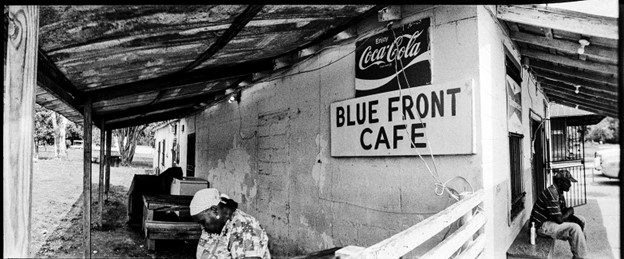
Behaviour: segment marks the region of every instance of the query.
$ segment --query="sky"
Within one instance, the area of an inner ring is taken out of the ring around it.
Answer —
[[[618,18],[618,0],[586,0],[584,1],[578,1],[562,3],[548,4],[549,8],[550,7],[565,9],[597,15]]]

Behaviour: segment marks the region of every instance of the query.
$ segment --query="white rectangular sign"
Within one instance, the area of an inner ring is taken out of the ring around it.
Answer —
[[[337,157],[350,156],[412,156],[428,154],[474,154],[475,141],[474,136],[473,80],[464,80],[455,82],[432,85],[428,85],[376,94],[332,103],[330,107],[331,129],[331,156]]]

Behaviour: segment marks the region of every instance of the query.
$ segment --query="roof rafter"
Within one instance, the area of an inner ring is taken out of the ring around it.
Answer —
[[[521,55],[534,59],[541,60],[573,67],[577,67],[582,69],[589,70],[605,74],[617,75],[617,65],[612,65],[595,62],[585,61],[574,59],[556,55],[551,54],[546,52],[523,49],[521,51]]]
[[[576,55],[581,44],[563,40],[555,39],[533,35],[531,34],[512,31],[511,38],[516,41],[551,49],[555,49],[569,54]],[[617,53],[616,49],[613,49],[590,45],[585,47],[584,54],[589,57],[604,61],[617,66]]]
[[[595,92],[588,92],[587,89],[579,89],[578,95],[575,91],[574,87],[567,85],[563,84],[560,82],[549,80],[541,80],[540,83],[543,89],[549,88],[553,90],[556,90],[563,93],[572,95],[574,97],[579,97],[584,99],[588,101],[593,101],[599,104],[603,104],[610,105],[617,107],[617,97],[615,96],[609,97],[596,95]]]
[[[163,112],[147,115],[136,118],[131,118],[124,120],[108,123],[104,126],[108,129],[115,129],[146,124],[154,122],[172,119],[183,117],[192,113],[200,109],[196,108],[193,106],[191,107],[184,107],[179,109]]]
[[[150,104],[128,108],[122,110],[118,110],[108,111],[100,113],[100,115],[104,121],[107,121],[116,118],[127,117],[134,116],[150,112],[161,110],[169,109],[180,106],[185,105],[204,103],[210,103],[214,101],[214,97],[218,95],[223,93],[223,90],[216,91],[198,95],[193,95],[181,98],[177,98],[168,100],[161,101],[157,103]]]
[[[617,79],[613,77],[607,76],[602,76],[597,74],[566,67],[556,65],[545,61],[537,60],[530,60],[530,67],[536,72],[545,71],[553,73],[561,74],[563,76],[567,76],[572,78],[575,80],[579,79],[582,80],[588,80],[597,83],[602,83],[617,87]]]
[[[249,5],[241,14],[236,17],[229,28],[204,52],[197,57],[194,61],[187,65],[176,73],[183,73],[191,70],[200,65],[211,57],[228,44],[230,40],[234,38],[259,12],[263,9],[264,5]]]
[[[578,103],[574,101],[571,101],[565,98],[557,96],[549,96],[550,101],[571,107],[578,105],[579,109],[585,110],[591,112],[598,114],[609,116],[617,119],[617,115],[612,112],[608,112],[603,110],[588,106],[582,103]]]
[[[536,76],[549,81],[555,81],[563,83],[568,85],[572,88],[576,87],[575,85],[581,86],[582,88],[591,90],[594,94],[606,97],[610,97],[617,98],[617,92],[616,94],[617,87],[613,87],[608,85],[600,84],[585,80],[577,79],[567,76],[556,73],[549,72],[536,69],[537,75]]]
[[[194,70],[190,72],[133,82],[118,85],[110,87],[90,90],[86,93],[96,102],[115,99],[122,96],[133,95],[169,89],[191,84],[221,80],[247,75],[252,73],[270,70],[273,68],[273,62],[271,58],[230,65],[226,65],[215,67],[208,67]]]
[[[548,96],[556,96],[565,100],[572,101],[579,105],[581,104],[586,106],[595,108],[601,110],[605,112],[617,113],[617,108],[600,101],[594,100],[588,100],[588,98],[582,97],[577,95],[573,93],[569,93],[551,88],[545,87],[543,89]]]
[[[571,32],[589,36],[593,36],[611,39],[618,39],[618,24],[616,18],[606,17],[571,11],[561,9],[530,5],[526,6],[518,5],[511,6],[501,5],[497,5],[497,18],[506,21],[530,25],[538,27],[547,27],[553,29]]]

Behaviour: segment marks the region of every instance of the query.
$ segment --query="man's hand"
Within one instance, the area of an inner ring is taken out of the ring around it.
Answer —
[[[574,208],[572,207],[568,207],[570,208],[564,208],[563,211],[563,216],[562,214],[563,220],[567,220],[568,218],[574,214]]]

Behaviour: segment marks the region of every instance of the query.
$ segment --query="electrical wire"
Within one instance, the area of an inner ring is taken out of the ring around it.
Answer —
[[[425,140],[427,144],[434,168],[436,172],[432,172],[426,161],[421,156],[417,149],[413,149],[417,152],[417,154],[425,164],[428,171],[433,177],[435,181],[434,186],[435,186],[434,193],[439,196],[443,195],[445,191],[453,198],[459,202],[460,198],[457,194],[457,191],[447,186],[449,182],[457,178],[462,179],[469,185],[471,189],[471,193],[474,194],[474,189],[468,180],[460,176],[456,176],[448,180],[443,183],[440,180],[439,173],[435,159],[433,153],[430,142],[427,136],[425,134]],[[402,74],[404,79],[407,84],[407,89],[413,96],[413,90],[406,75],[405,71],[405,67],[402,61],[398,56],[398,50],[395,59],[395,72],[397,75],[397,82],[399,89],[399,98],[402,99],[402,94],[403,88],[401,87],[401,83],[399,79],[399,74]],[[394,40],[393,44],[397,43],[397,48],[400,43],[396,41],[396,35],[393,30],[389,30],[392,32]],[[397,66],[398,61],[401,65],[401,73],[399,73]],[[418,118],[420,123],[423,124],[422,119],[419,113],[416,117]],[[406,119],[405,112],[402,117],[404,121]],[[415,145],[415,144],[412,138],[412,144]]]

